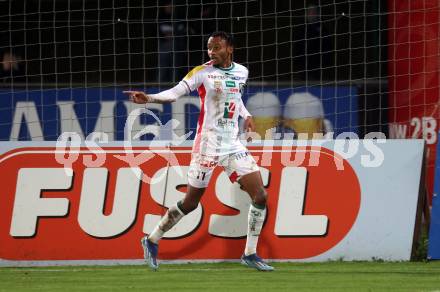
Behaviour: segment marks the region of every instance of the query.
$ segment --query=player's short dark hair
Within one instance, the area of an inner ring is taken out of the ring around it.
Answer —
[[[227,45],[234,47],[234,42],[233,37],[229,34],[223,31],[216,31],[211,34],[210,37],[218,37],[226,41]]]

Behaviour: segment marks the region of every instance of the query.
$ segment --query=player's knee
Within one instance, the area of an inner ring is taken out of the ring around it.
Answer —
[[[254,203],[261,206],[265,206],[267,201],[267,193],[265,189],[263,188],[259,188],[261,189],[258,189],[254,197]]]

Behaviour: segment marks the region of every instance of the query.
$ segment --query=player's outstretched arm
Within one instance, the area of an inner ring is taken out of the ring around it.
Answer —
[[[170,89],[161,92],[156,94],[147,94],[143,92],[139,91],[123,91],[124,94],[127,94],[132,102],[141,104],[150,103],[170,103],[176,101],[179,97],[189,93],[186,86],[181,82]]]
[[[129,100],[135,103],[139,104],[143,104],[151,102],[151,97],[145,93],[140,91],[123,91],[123,93],[128,95],[129,96]]]

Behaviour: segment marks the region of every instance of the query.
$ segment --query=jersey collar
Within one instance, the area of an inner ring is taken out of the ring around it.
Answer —
[[[230,71],[235,67],[235,63],[233,62],[232,62],[230,67],[226,68],[222,68],[216,65],[213,66],[223,71]]]

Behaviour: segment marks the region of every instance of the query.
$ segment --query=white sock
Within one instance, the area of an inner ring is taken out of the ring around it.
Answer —
[[[177,206],[172,206],[174,207],[169,208],[165,215],[160,221],[159,223],[148,236],[148,240],[156,244],[157,244],[159,240],[163,237],[163,235],[179,222],[181,218],[185,215]]]
[[[248,223],[247,238],[245,250],[245,256],[256,253],[257,245],[259,236],[265,219],[266,213],[266,206],[264,209],[258,208],[251,204],[248,215]]]

